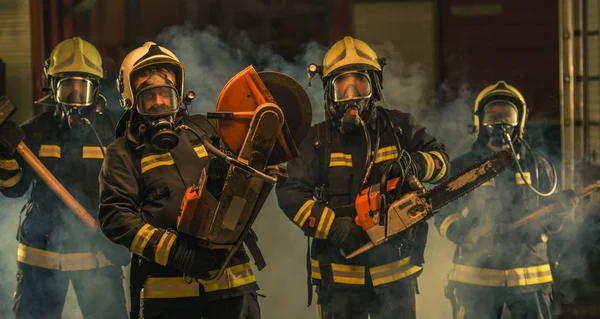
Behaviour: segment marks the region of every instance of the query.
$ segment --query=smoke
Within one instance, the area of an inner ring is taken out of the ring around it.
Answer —
[[[191,113],[204,113],[214,111],[219,93],[228,80],[251,63],[258,71],[267,70],[278,71],[290,76],[300,83],[309,95],[313,108],[313,125],[323,120],[323,93],[321,81],[316,77],[312,79],[312,87],[308,86],[306,67],[311,63],[320,64],[327,48],[317,43],[309,43],[303,46],[294,60],[289,61],[274,53],[270,46],[253,44],[243,32],[236,37],[230,37],[228,44],[220,39],[218,29],[212,28],[197,31],[188,25],[167,28],[157,37],[157,42],[174,52],[183,64],[186,70],[185,89],[196,92],[196,98],[190,107]],[[311,308],[306,308],[307,292],[305,259],[306,251],[306,239],[301,231],[291,223],[279,208],[273,191],[258,218],[254,227],[259,237],[259,244],[269,265],[262,271],[255,274],[265,298],[260,300],[263,318],[277,318],[284,314],[288,318],[316,318],[315,299]],[[466,121],[470,120],[470,110],[468,102],[472,92],[465,86],[461,91],[458,99],[445,103],[445,107],[441,108],[428,90],[431,85],[421,65],[404,63],[390,42],[373,48],[380,55],[388,58],[384,73],[384,90],[385,100],[383,106],[412,113],[420,123],[457,155],[462,154],[469,146]],[[451,316],[450,307],[442,292],[446,283],[446,272],[450,267],[454,245],[439,236],[436,229],[431,226],[426,252],[425,270],[419,279],[418,314],[420,318],[447,318]],[[448,90],[443,85],[439,91]]]

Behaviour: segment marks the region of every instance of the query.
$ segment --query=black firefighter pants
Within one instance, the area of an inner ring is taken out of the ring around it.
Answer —
[[[201,319],[260,319],[261,315],[256,292],[251,292],[240,295],[211,301],[202,302],[196,302],[190,298],[181,298],[171,299],[171,303],[168,299],[154,299],[152,305],[142,304],[142,314],[141,318],[148,319],[184,319],[188,318]],[[167,302],[167,306],[161,306],[155,301],[162,301]]]
[[[415,297],[417,289],[417,278],[409,278],[375,287],[376,288],[354,289],[348,289],[319,287],[319,310],[322,319],[366,319],[370,317],[372,319],[416,319],[416,308]]]
[[[72,283],[83,318],[111,318],[119,319],[128,317],[123,286],[121,267],[112,266],[89,270],[64,272],[18,263],[17,284],[13,302],[13,311],[17,319],[61,318],[69,284]]]
[[[455,300],[456,319],[498,319],[502,317],[504,306],[510,311],[510,317],[513,319],[547,319],[554,318],[551,308],[551,285],[541,285],[535,288],[508,287],[490,287],[458,283],[454,283],[448,287],[452,287],[451,293]]]

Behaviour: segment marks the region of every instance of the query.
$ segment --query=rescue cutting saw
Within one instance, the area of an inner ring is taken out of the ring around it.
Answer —
[[[418,223],[423,222],[436,214],[437,210],[470,192],[496,176],[514,163],[514,158],[510,151],[504,150],[481,160],[462,172],[447,179],[427,192],[424,187],[414,175],[408,175],[405,180],[410,190],[395,198],[393,193],[401,188],[402,179],[398,177],[384,181],[380,184],[376,184],[362,190],[357,197],[355,203],[357,215],[354,221],[365,230],[371,241],[355,251],[344,256],[349,259],[361,254],[370,249],[385,242],[390,238],[400,234]]]
[[[281,164],[299,155],[296,147],[304,139],[310,127],[312,117],[310,100],[301,85],[292,78],[281,73],[270,71],[257,72],[250,66],[235,75],[226,85],[219,96],[216,112],[207,113],[207,118],[216,120],[216,134],[197,134],[206,150],[211,156],[207,166],[203,168],[199,182],[187,189],[177,221],[177,231],[192,237],[199,246],[224,253],[218,269],[207,278],[196,278],[197,283],[208,284],[216,282],[221,278],[234,254],[245,244],[253,257],[259,271],[266,265],[256,243],[258,239],[251,228],[274,185],[287,179],[286,168]]]

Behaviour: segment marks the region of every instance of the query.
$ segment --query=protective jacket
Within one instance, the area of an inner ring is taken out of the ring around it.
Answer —
[[[95,269],[113,264],[121,266],[127,264],[129,259],[127,251],[109,242],[102,234],[92,234],[53,191],[42,181],[29,165],[17,154],[14,159],[0,159],[0,177],[3,186],[2,195],[9,197],[22,197],[32,184],[31,194],[24,209],[25,215],[18,233],[18,262],[44,268],[66,271]],[[77,129],[70,129],[59,125],[52,112],[44,112],[20,126],[26,136],[24,142],[58,180],[93,217],[97,217],[98,207],[98,176],[102,163],[103,155],[99,141],[90,126]],[[94,113],[88,118],[94,126],[104,146],[113,141],[113,122],[107,113]]]
[[[435,224],[441,235],[457,244],[453,267],[449,274],[449,281],[491,287],[508,287],[535,288],[542,284],[550,284],[552,280],[546,245],[548,234],[560,230],[561,223],[552,219],[544,223],[536,223],[502,234],[494,235],[493,231],[497,230],[532,212],[545,202],[528,189],[527,182],[546,193],[550,189],[554,173],[548,160],[539,154],[522,152],[519,160],[524,171],[525,180],[515,166],[509,168],[498,176],[449,206],[435,218]],[[493,153],[485,145],[475,144],[471,152],[462,155],[452,161],[453,174],[457,174],[479,160]],[[484,236],[474,244],[468,238],[473,229],[478,227],[493,235]]]
[[[427,234],[426,222],[398,239],[381,245],[352,259],[347,259],[327,240],[334,218],[346,216],[356,216],[354,205],[355,198],[361,189],[380,182],[384,165],[398,157],[399,147],[410,153],[421,152],[426,164],[421,168],[421,181],[436,182],[445,176],[448,168],[447,157],[444,147],[425,131],[424,127],[415,123],[415,118],[407,113],[385,110],[378,107],[378,118],[380,130],[380,140],[377,144],[377,129],[369,124],[371,145],[379,145],[372,153],[374,164],[367,182],[363,185],[368,146],[363,131],[359,129],[346,135],[329,126],[331,122],[323,122],[311,127],[308,135],[298,148],[300,156],[287,163],[289,179],[276,189],[279,205],[290,220],[303,230],[305,235],[314,238],[310,256],[310,271],[313,283],[317,285],[333,285],[341,287],[375,287],[396,281],[419,274],[422,268],[424,248]],[[393,134],[397,134],[399,146]]]
[[[175,269],[166,266],[171,248],[175,240],[173,232],[177,229],[177,219],[186,189],[199,182],[202,169],[208,163],[209,155],[199,139],[187,130],[178,131],[179,137],[179,144],[167,153],[159,151],[150,144],[142,144],[139,134],[130,123],[124,136],[119,137],[109,146],[100,177],[100,191],[101,201],[99,214],[103,232],[115,243],[128,247],[133,254],[143,257],[140,268],[143,285],[142,297],[145,306],[152,303],[158,304],[173,303],[174,298],[183,298],[180,302],[192,303],[209,300],[220,299],[244,294],[258,289],[247,255],[242,249],[236,253],[220,280],[213,284],[201,285],[190,278],[184,278],[183,274]],[[190,118],[186,117],[180,119],[181,123],[201,131],[215,133],[214,129],[208,121],[199,114]],[[217,259],[218,264],[222,263],[222,253],[218,251],[211,251]],[[178,240],[195,240],[180,234]]]

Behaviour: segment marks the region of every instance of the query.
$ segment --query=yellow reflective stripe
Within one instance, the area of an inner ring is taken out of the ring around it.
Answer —
[[[462,218],[462,214],[460,213],[455,213],[446,217],[442,222],[439,228],[439,231],[442,237],[447,238],[447,231],[450,226],[455,222],[461,218]]]
[[[165,232],[161,237],[157,246],[156,245],[155,261],[159,264],[165,266],[167,265],[170,251],[176,239],[176,235],[170,232]]]
[[[441,168],[438,174],[433,178],[431,182],[436,182],[440,180],[446,175],[447,171],[447,167],[443,156],[437,151],[431,151],[429,153],[438,158],[441,164]]]
[[[541,266],[536,266],[507,270],[507,285],[508,287],[532,285],[544,283],[549,283],[553,281],[553,280],[549,263]]]
[[[319,266],[318,261],[311,258],[311,277],[315,279],[321,280],[322,279],[320,270]]]
[[[496,187],[495,179],[490,179],[490,180],[486,182],[481,185],[483,188],[483,186],[492,187]]]
[[[245,285],[256,282],[255,276],[253,274],[252,269],[250,264],[246,263],[226,268],[222,276],[216,283],[210,284],[204,286],[204,291],[209,292],[228,289],[239,287]],[[213,276],[218,272],[216,271],[211,271],[209,275]]]
[[[102,151],[102,149],[98,146],[83,146],[82,154],[82,158],[91,159],[103,159],[104,157]],[[103,147],[104,151],[106,151],[106,147]]]
[[[472,267],[458,264],[455,264],[450,272],[448,280],[452,281],[485,286],[501,287],[505,286],[505,282],[506,280],[504,271],[502,270],[489,269]]]
[[[200,295],[200,286],[197,282],[186,283],[182,277],[169,277],[167,278],[147,278],[142,291],[142,298],[173,298],[196,297]]]
[[[324,209],[319,222],[317,229],[316,228],[315,238],[320,239],[326,239],[330,230],[332,224],[335,217],[335,212],[328,208],[329,207],[324,207]]]
[[[518,171],[516,174],[515,172],[516,183],[520,185],[524,185],[525,183],[520,173]],[[527,183],[531,185],[531,176],[530,172],[524,172],[523,174]]]
[[[51,157],[60,158],[61,156],[61,147],[58,145],[49,145],[43,144],[40,146],[39,155],[41,157]]]
[[[361,285],[365,284],[365,266],[348,265],[338,264],[331,264],[332,271],[333,275],[333,279],[335,283],[346,284],[350,284]],[[311,277],[318,280],[322,279],[318,261],[311,258]]]
[[[378,163],[394,159],[398,157],[398,151],[396,147],[397,146],[390,146],[388,147],[380,148],[377,152],[375,158],[374,163]]]
[[[373,286],[376,286],[400,280],[412,275],[422,270],[422,267],[413,265],[410,262],[410,257],[408,257],[389,264],[370,268],[371,278],[372,278]]]
[[[102,251],[98,251],[97,255],[96,253],[96,258],[98,262],[98,268],[100,268],[112,265],[112,264],[110,261]]]
[[[194,150],[199,158],[207,157],[208,155],[207,151],[206,150],[204,145],[202,145],[194,147]]]
[[[4,179],[0,179],[0,189],[5,188],[9,188],[14,186],[21,180],[22,176],[22,172],[20,171],[12,177],[9,178],[5,180]]]
[[[58,253],[43,250],[29,247],[20,243],[18,245],[17,257],[17,261],[26,264],[38,267],[49,269],[60,269],[60,254]]]
[[[71,253],[61,254],[54,252],[48,251],[27,246],[19,242],[17,254],[17,260],[22,263],[42,268],[66,271],[78,271],[95,269],[112,265],[105,255],[101,252],[99,252],[95,255],[90,252],[82,253]]]
[[[351,154],[339,153],[332,153],[330,159],[329,167],[352,167],[352,158]]]
[[[131,252],[140,256],[143,256],[143,252],[148,242],[157,229],[148,224],[146,224],[140,228],[136,234],[130,246],[130,250]]]
[[[484,286],[503,287],[511,287],[532,285],[552,282],[552,277],[549,264],[545,264],[540,266],[535,266],[502,270],[479,268],[456,264],[450,272],[449,280],[459,282]]]
[[[435,170],[433,159],[429,153],[419,151],[420,154],[422,154],[426,162],[426,172],[424,178],[421,180],[426,181],[428,181],[432,176],[434,172],[434,168]]]
[[[331,264],[332,268],[334,283],[365,285],[365,266],[346,265],[338,264]]]
[[[147,156],[142,158],[141,163],[141,172],[143,173],[159,166],[168,165],[174,165],[174,161],[170,153],[162,153],[164,154],[153,155]]]
[[[298,211],[293,220],[293,222],[299,226],[299,227],[303,227],[304,224],[310,215],[311,210],[315,203],[315,201],[313,200],[308,200],[308,201],[304,203]]]
[[[4,160],[6,159],[0,159],[0,169],[12,171],[14,170],[18,170],[20,167],[16,160],[12,159]]]
[[[176,298],[195,297],[200,296],[201,291],[200,287],[201,285],[194,281],[190,283],[186,283],[184,278],[180,277],[169,277],[165,278],[157,277],[152,277],[146,279],[142,293],[142,298]],[[226,268],[221,278],[215,284],[204,285],[204,292],[210,292],[234,288],[256,282],[250,264],[247,263]],[[212,275],[216,274],[216,270],[210,272]]]

